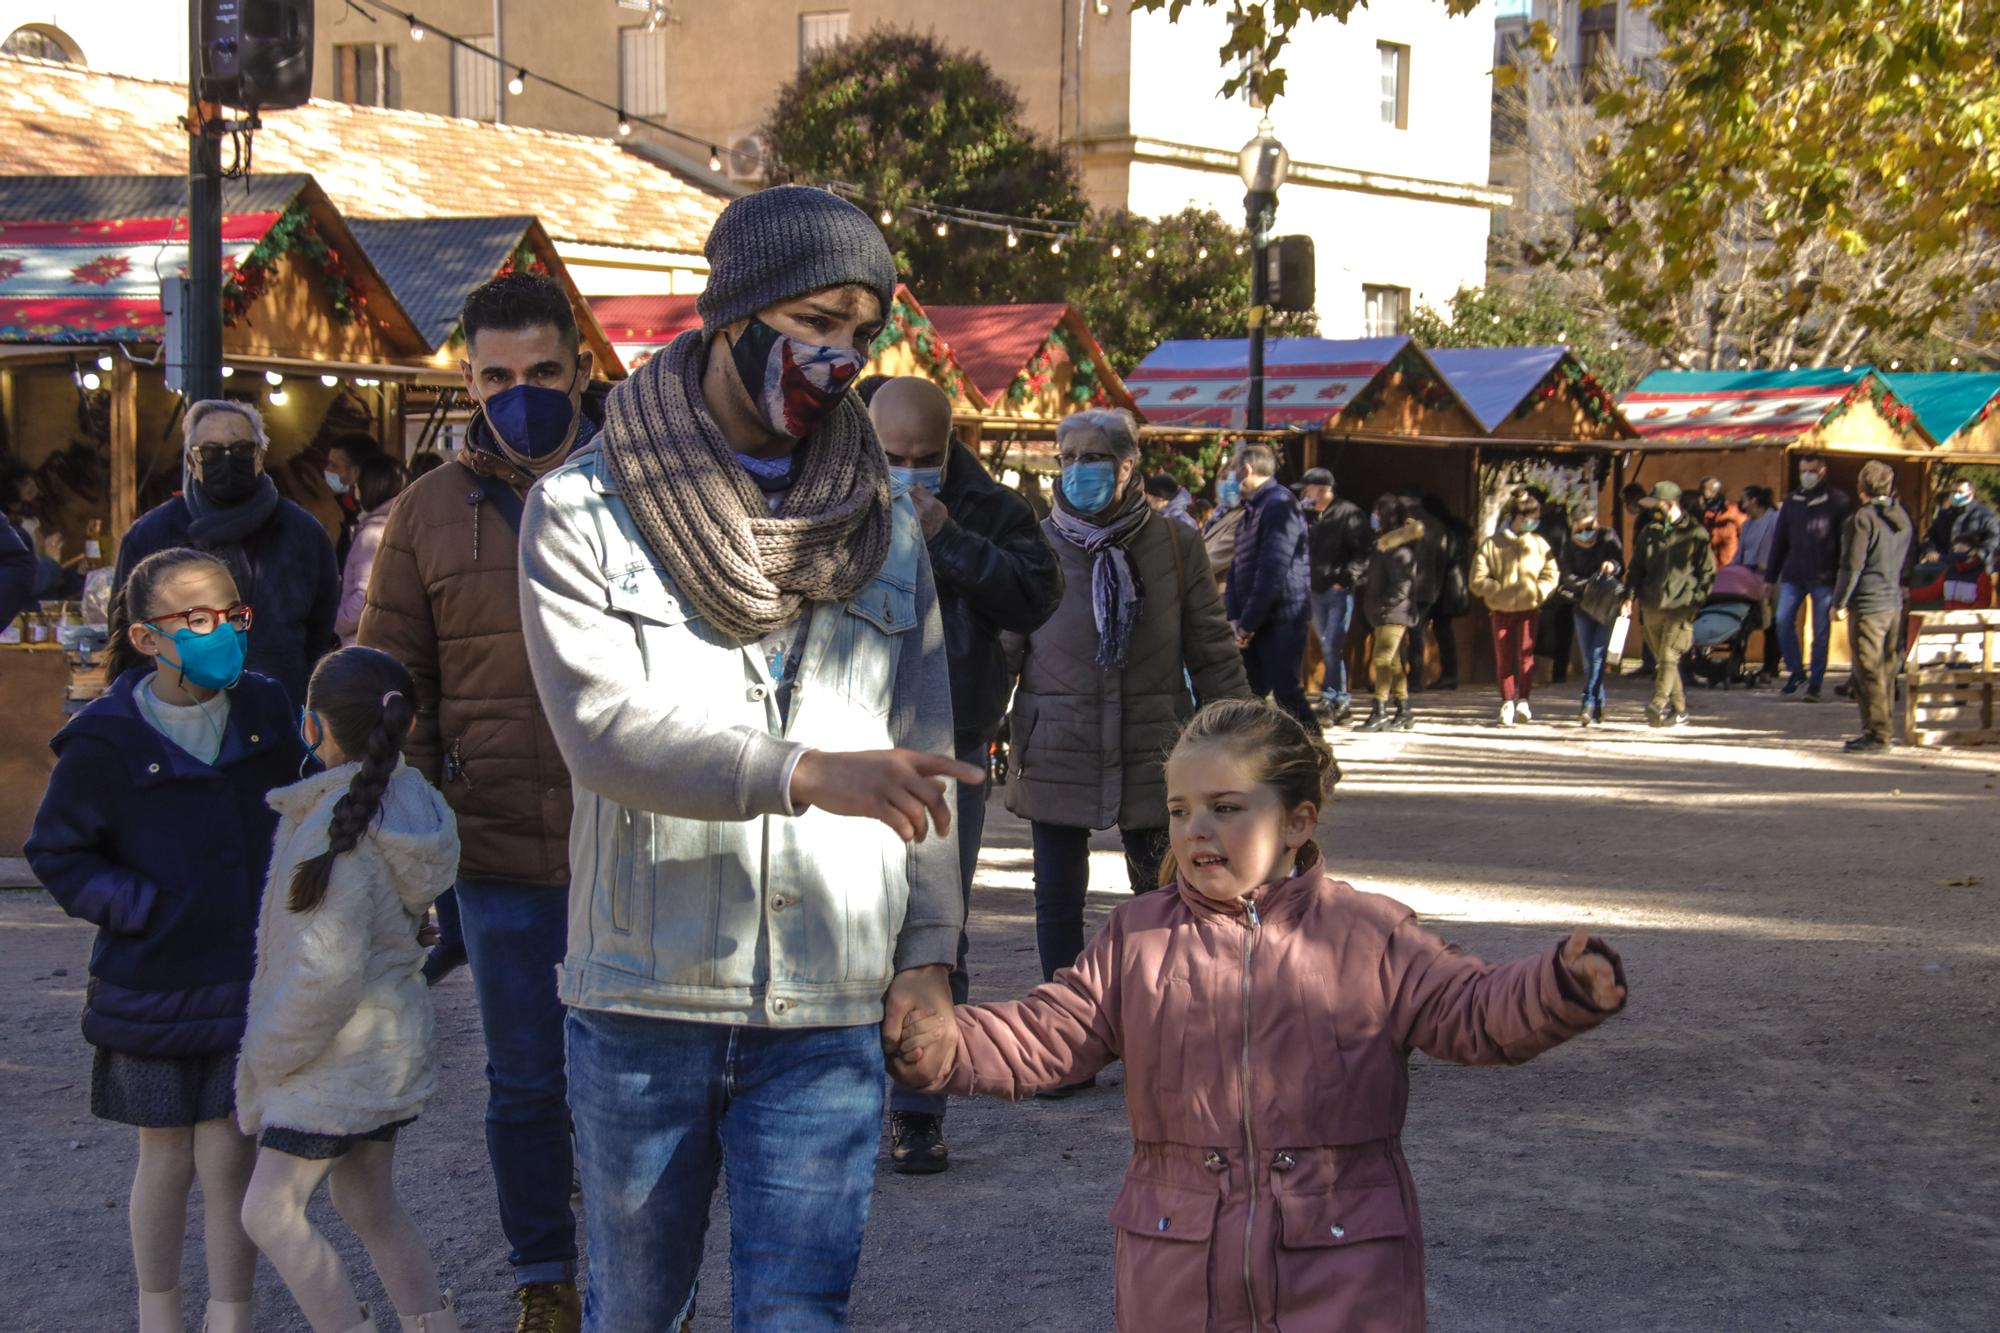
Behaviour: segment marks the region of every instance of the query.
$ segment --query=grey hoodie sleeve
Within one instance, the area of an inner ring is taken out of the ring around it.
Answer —
[[[578,786],[624,806],[679,818],[722,822],[793,813],[788,788],[798,757],[807,748],[747,726],[718,726],[698,709],[683,709],[669,690],[645,688],[646,668],[630,624],[612,612],[599,546],[574,509],[543,483],[529,492],[520,529],[520,590],[524,638],[538,695],[572,779]],[[941,715],[949,728],[948,701]]]
[[[891,703],[891,736],[897,746],[930,754],[954,755],[954,728],[947,657],[932,568],[927,553],[918,560],[915,628],[904,634]],[[965,894],[960,882],[958,840],[960,832],[955,821],[948,836],[931,835],[907,846],[908,903],[904,923],[896,944],[894,968],[899,972],[934,964],[954,964],[965,917]],[[946,802],[955,802],[955,783],[947,782]]]

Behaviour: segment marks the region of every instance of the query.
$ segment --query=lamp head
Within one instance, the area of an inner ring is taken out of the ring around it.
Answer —
[[[1260,123],[1258,134],[1239,151],[1239,174],[1247,189],[1254,193],[1274,193],[1286,178],[1290,163],[1288,152],[1272,133],[1270,123],[1268,117]]]

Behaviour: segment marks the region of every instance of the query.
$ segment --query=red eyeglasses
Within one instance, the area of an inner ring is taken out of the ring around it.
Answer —
[[[159,621],[183,620],[188,628],[200,637],[210,634],[226,621],[239,631],[246,632],[250,629],[253,617],[253,608],[247,603],[238,603],[227,608],[210,608],[196,607],[152,617],[145,623],[152,624]]]

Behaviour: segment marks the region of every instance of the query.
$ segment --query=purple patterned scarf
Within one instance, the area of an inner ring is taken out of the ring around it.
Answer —
[[[1095,660],[1105,671],[1123,669],[1128,655],[1132,628],[1143,609],[1144,592],[1124,546],[1152,514],[1141,486],[1132,483],[1124,497],[1099,516],[1083,516],[1071,508],[1058,485],[1050,517],[1060,537],[1094,557],[1090,580],[1093,615],[1100,640]]]

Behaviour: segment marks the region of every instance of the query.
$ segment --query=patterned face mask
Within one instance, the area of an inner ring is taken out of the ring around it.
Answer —
[[[855,349],[812,345],[785,335],[753,316],[730,350],[739,377],[773,430],[794,439],[804,439],[823,418],[835,409],[864,365],[865,357]]]

